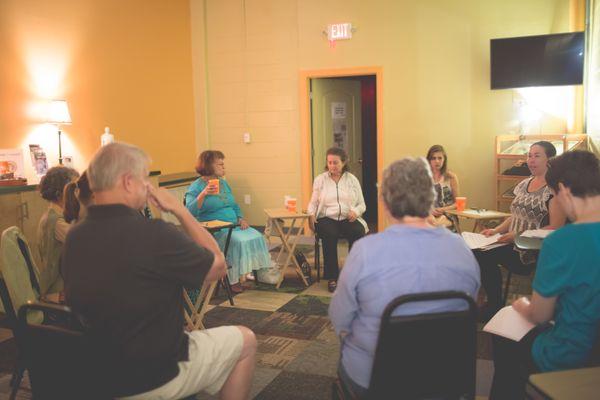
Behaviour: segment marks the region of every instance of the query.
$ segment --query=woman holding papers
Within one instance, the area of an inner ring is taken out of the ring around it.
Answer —
[[[564,154],[550,161],[550,167],[546,176],[548,185],[555,194],[555,199],[574,223],[566,226],[549,235],[543,243],[533,284],[532,299],[522,298],[513,303],[513,308],[533,324],[541,325],[554,319],[554,325],[545,324],[548,329],[537,328],[532,330],[519,343],[494,335],[494,356],[495,372],[490,399],[515,399],[524,397],[525,381],[529,373],[536,371],[551,371],[584,367],[591,361],[594,346],[599,347],[600,306],[600,163],[593,153],[585,151],[573,151]]]
[[[539,141],[530,146],[528,155],[527,164],[533,176],[519,183],[514,190],[515,197],[510,206],[511,216],[495,229],[487,229],[481,232],[484,236],[500,235],[497,242],[508,244],[488,250],[473,250],[481,269],[481,279],[487,295],[488,302],[482,313],[483,320],[487,320],[499,310],[502,305],[502,276],[499,264],[512,271],[526,275],[535,267],[535,253],[528,251],[522,251],[513,246],[514,238],[519,234],[526,230],[543,228],[556,229],[563,225],[565,221],[565,216],[554,200],[551,192],[546,183],[545,177],[547,169],[548,160],[556,155],[556,149],[549,141]]]
[[[342,336],[341,359],[338,371],[342,384],[355,395],[351,398],[363,398],[369,384],[382,314],[388,303],[397,297],[404,294],[453,290],[466,293],[476,299],[479,287],[479,273],[476,261],[470,251],[460,237],[441,227],[432,227],[427,221],[435,196],[430,170],[424,158],[415,159],[405,158],[391,164],[383,173],[381,196],[390,224],[385,231],[367,236],[355,243],[341,272],[339,285],[330,304],[329,315],[337,334]],[[397,313],[407,315],[451,311],[464,308],[464,302],[452,300],[434,302],[424,302],[400,308]]]

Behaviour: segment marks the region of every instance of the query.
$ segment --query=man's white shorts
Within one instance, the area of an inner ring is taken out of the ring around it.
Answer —
[[[137,395],[120,398],[128,400],[149,399],[163,400],[184,398],[203,391],[214,394],[219,392],[239,359],[243,345],[243,337],[241,331],[236,326],[224,326],[211,329],[188,332],[189,340],[189,361],[178,363],[179,373],[176,377],[161,387]]]

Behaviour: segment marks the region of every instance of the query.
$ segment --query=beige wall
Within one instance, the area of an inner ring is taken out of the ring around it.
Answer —
[[[489,39],[564,31],[568,28],[568,0],[448,0],[428,1],[388,0],[204,0],[191,0],[203,10],[202,18],[192,19],[192,26],[203,34],[204,43],[194,45],[195,57],[206,57],[207,70],[193,73],[206,73],[206,84],[199,92],[206,94],[207,104],[197,97],[196,108],[205,124],[197,127],[197,136],[208,138],[199,149],[208,146],[225,151],[228,175],[238,199],[244,194],[252,194],[252,206],[241,205],[254,224],[264,223],[263,208],[281,205],[284,194],[300,197],[300,173],[298,83],[298,71],[363,66],[381,66],[383,70],[383,93],[384,165],[404,155],[423,155],[434,142],[444,144],[449,152],[450,167],[461,177],[463,193],[470,198],[470,205],[493,208],[493,140],[496,135],[515,132],[519,129],[516,108],[512,101],[521,95],[511,90],[490,91],[489,86]],[[352,40],[340,42],[332,50],[322,32],[328,23],[351,22],[357,28]],[[566,120],[545,115],[532,132],[561,133],[566,131]],[[242,134],[245,130],[252,134],[252,144],[242,144]],[[197,54],[199,47],[206,53]]]
[[[83,169],[98,146],[105,125],[110,126],[117,139],[139,145],[149,152],[154,161],[153,167],[166,173],[189,170],[195,156],[194,120],[189,0],[1,0],[0,5],[0,134],[0,148],[24,147],[27,167],[29,158],[28,143],[36,143],[44,145],[52,164],[57,162],[57,136],[54,128],[40,124],[37,106],[45,100],[55,98],[67,99],[74,124],[64,127],[63,154],[74,156],[77,168]],[[30,180],[35,177],[29,167]]]

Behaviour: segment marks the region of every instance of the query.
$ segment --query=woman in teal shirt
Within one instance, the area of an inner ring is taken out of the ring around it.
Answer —
[[[539,327],[534,329],[518,342],[494,336],[494,356],[495,372],[490,399],[512,399],[523,398],[527,374],[536,371],[551,371],[578,368],[590,363],[593,349],[598,343],[600,320],[600,163],[594,154],[586,151],[572,151],[550,160],[546,180],[562,209],[573,223],[550,234],[543,243],[533,284],[533,299],[521,298],[513,304],[514,309]],[[554,325],[545,324],[554,319]]]
[[[237,283],[254,270],[270,267],[271,261],[265,239],[261,233],[250,227],[243,217],[240,207],[235,201],[230,186],[224,178],[225,173],[224,158],[223,152],[207,150],[201,153],[198,159],[196,170],[201,176],[191,184],[185,196],[186,204],[189,211],[200,221],[218,220],[240,224],[233,232],[226,257],[227,263],[231,267],[227,272],[231,283]],[[226,239],[226,230],[214,234],[216,239],[223,250]],[[235,284],[234,291],[241,292],[241,286]],[[219,180],[219,185],[208,183],[214,180]]]

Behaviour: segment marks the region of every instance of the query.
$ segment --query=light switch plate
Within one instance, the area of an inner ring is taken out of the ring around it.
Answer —
[[[247,205],[251,204],[251,198],[250,194],[245,194],[244,197],[244,203]]]

